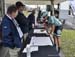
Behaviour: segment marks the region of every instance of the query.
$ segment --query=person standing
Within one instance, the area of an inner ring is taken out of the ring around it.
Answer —
[[[27,34],[28,32],[28,21],[26,17],[23,13],[25,6],[22,2],[18,1],[17,3],[16,1],[16,6],[18,10],[18,14],[16,18],[15,18],[17,22],[18,22],[20,27],[21,27],[23,34]]]
[[[39,23],[41,16],[41,12],[42,14],[40,7],[38,7],[38,13],[37,20]]]
[[[3,17],[2,21],[1,25],[2,23],[2,41],[3,45],[6,49],[7,51],[8,49],[9,56],[12,57],[18,57],[18,53],[20,50],[22,46],[21,40],[23,35],[23,34],[18,24],[15,19],[16,15],[17,17],[18,11],[15,5],[10,5],[12,6],[9,6],[7,10],[7,14]],[[7,56],[7,55],[6,54],[6,56]]]
[[[29,24],[29,31],[33,30],[35,26],[35,10],[33,10],[31,14],[28,16]]]
[[[57,47],[58,47],[58,53],[60,53],[61,45],[61,38],[62,28],[63,30],[62,22],[58,19],[59,11],[55,10],[54,12],[54,16],[52,16],[49,18],[49,22],[51,25],[51,32],[49,33],[54,34],[54,46]]]
[[[22,43],[23,46],[21,50],[20,51],[20,55],[25,47],[26,47],[28,39],[27,38],[29,31],[28,20],[24,14],[23,13],[25,6],[22,2],[18,1],[19,2],[15,2],[17,3],[15,4],[18,10],[18,14],[16,18],[15,18],[19,25],[24,35],[23,40],[23,45]]]
[[[54,37],[53,36],[54,40],[54,46],[57,47],[58,47],[58,53],[60,53],[61,45],[61,39],[62,27],[62,23],[58,18],[59,11],[55,10],[54,12],[54,16],[48,16],[48,14],[44,14],[43,17],[44,19],[48,21],[48,23],[49,29],[48,27],[49,31],[49,34],[52,34]],[[47,27],[47,25],[44,26]]]

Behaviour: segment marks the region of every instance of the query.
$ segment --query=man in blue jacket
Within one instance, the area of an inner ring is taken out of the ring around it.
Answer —
[[[18,53],[21,47],[22,47],[21,40],[23,35],[21,30],[18,24],[15,20],[16,15],[17,17],[18,11],[15,5],[11,5],[9,8],[8,6],[7,13],[3,18],[2,23],[2,41],[3,45],[9,52],[10,57],[18,57]]]

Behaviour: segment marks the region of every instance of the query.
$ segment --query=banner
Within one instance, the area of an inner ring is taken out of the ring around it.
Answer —
[[[75,14],[75,0],[70,0],[70,5],[73,12],[72,12],[74,16]]]

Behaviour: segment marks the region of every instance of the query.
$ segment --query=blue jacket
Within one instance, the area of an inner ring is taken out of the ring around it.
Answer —
[[[17,47],[17,48],[21,48],[22,46],[21,39],[17,30],[14,24],[11,19],[10,19],[5,15],[2,22],[2,41],[4,46],[12,48]]]

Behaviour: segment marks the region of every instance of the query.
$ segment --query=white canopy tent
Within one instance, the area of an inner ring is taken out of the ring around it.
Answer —
[[[43,5],[50,5],[51,3],[51,1],[54,1],[54,4],[56,4],[66,1],[66,0],[5,0],[5,3],[10,4],[12,4],[16,2],[17,1],[21,1],[26,4],[33,5],[38,5],[36,4]]]
[[[52,14],[54,14],[54,8],[53,10],[54,6],[54,5],[58,4],[67,0],[5,0],[5,4],[6,6],[9,5],[14,4],[18,1],[20,1],[24,3],[24,4],[31,5],[52,5],[52,10],[53,8]]]
[[[3,16],[6,10],[5,11],[5,7],[7,7],[12,4],[14,4],[18,1],[20,1],[24,3],[24,4],[31,5],[51,5],[52,4],[51,1],[53,1],[53,4],[57,4],[65,1],[67,0],[0,0],[0,1],[2,4],[1,3],[2,9],[2,16]]]

